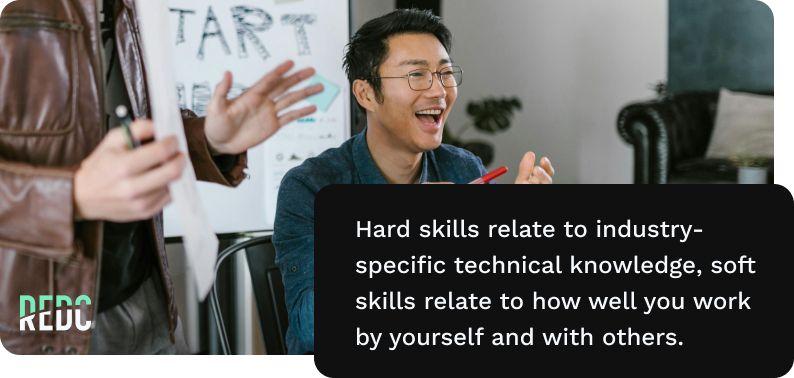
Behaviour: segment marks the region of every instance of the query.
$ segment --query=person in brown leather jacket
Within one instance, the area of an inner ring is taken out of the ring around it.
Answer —
[[[175,353],[178,319],[165,251],[161,210],[171,199],[166,185],[178,178],[187,162],[172,137],[150,142],[135,150],[128,150],[117,121],[108,110],[119,104],[127,105],[137,119],[150,117],[145,74],[133,0],[17,0],[4,9],[0,21],[0,340],[5,348],[17,354],[51,353],[60,354],[95,353]],[[268,73],[238,98],[226,99],[233,80],[228,72],[217,86],[205,119],[183,111],[184,126],[189,148],[189,158],[199,179],[236,187],[245,178],[246,150],[269,138],[284,125],[316,111],[312,106],[290,111],[286,108],[322,90],[321,86],[290,90],[315,72],[310,67],[290,74],[294,64],[287,62]],[[93,326],[91,330],[22,330],[21,295],[41,299],[52,323],[56,309],[53,298],[89,296],[92,303],[82,302],[79,307]],[[145,141],[153,137],[153,124],[141,119],[131,126],[135,138]]]

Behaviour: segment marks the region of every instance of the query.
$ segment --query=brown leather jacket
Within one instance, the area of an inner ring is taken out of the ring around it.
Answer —
[[[4,9],[0,22],[0,339],[5,349],[18,354],[55,353],[75,354],[88,352],[91,333],[76,330],[53,332],[19,332],[19,295],[67,295],[73,299],[82,294],[89,294],[94,305],[82,309],[92,321],[95,316],[103,230],[103,222],[75,222],[73,215],[73,175],[82,160],[88,156],[106,134],[103,72],[96,0],[17,0]],[[124,78],[135,117],[149,117],[146,85],[133,0],[122,0],[116,4],[116,42]],[[201,118],[187,118],[184,122],[191,160],[199,179],[235,186],[244,178],[245,154],[238,156],[236,166],[224,173],[219,170],[208,151]],[[172,341],[177,314],[165,253],[161,214],[148,222],[148,253],[156,252],[159,270],[165,287]]]

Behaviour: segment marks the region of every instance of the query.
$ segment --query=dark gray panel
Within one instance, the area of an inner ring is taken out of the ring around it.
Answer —
[[[668,71],[669,91],[674,92],[697,90],[716,90],[722,87],[738,90],[747,90],[761,92],[772,92],[774,87],[773,70],[773,16],[771,11],[765,4],[755,0],[669,0],[669,60]]]

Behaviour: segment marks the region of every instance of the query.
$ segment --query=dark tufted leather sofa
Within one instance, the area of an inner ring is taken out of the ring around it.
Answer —
[[[719,94],[718,92],[692,92],[672,95],[657,100],[631,104],[623,108],[619,114],[617,122],[618,131],[622,139],[634,147],[634,184],[699,183],[735,183],[737,178],[737,167],[727,159],[704,159],[714,125]]]

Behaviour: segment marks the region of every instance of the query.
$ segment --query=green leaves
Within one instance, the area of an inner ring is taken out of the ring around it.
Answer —
[[[472,124],[476,129],[489,134],[493,134],[504,131],[510,128],[515,112],[522,109],[522,104],[518,97],[493,98],[485,98],[481,100],[470,102],[467,106],[467,113],[474,122],[463,127],[454,135],[447,126],[443,131],[443,143],[466,149],[480,157],[484,165],[487,166],[492,162],[495,155],[494,147],[486,141],[476,140],[463,140],[462,135]]]
[[[471,116],[474,121],[474,126],[479,130],[483,132],[492,134],[506,130],[510,127],[514,113],[522,108],[520,100],[516,97],[508,98],[486,98],[482,100],[470,102],[467,107],[467,113]]]

